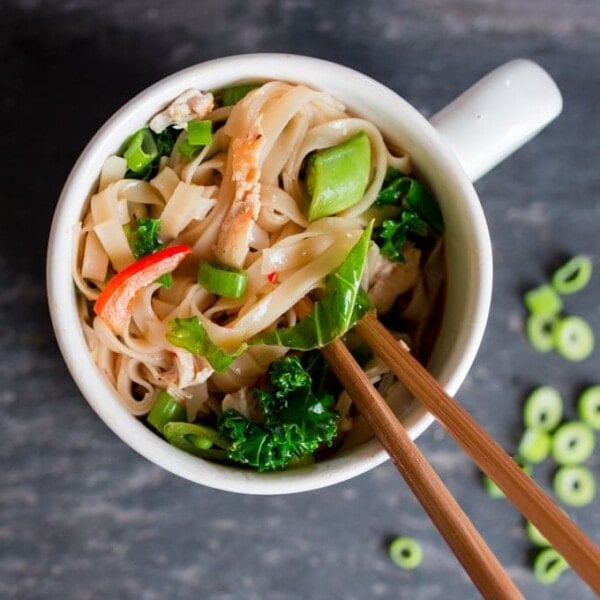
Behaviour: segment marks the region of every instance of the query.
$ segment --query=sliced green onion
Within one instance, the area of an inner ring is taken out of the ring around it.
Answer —
[[[526,331],[528,339],[533,348],[542,353],[549,352],[555,348],[555,343],[553,335],[553,331],[556,321],[556,317],[552,316],[533,314],[528,317],[526,325]]]
[[[127,147],[124,152],[123,155],[127,163],[127,168],[135,173],[141,173],[149,166],[158,155],[158,150],[153,136],[151,132],[148,128],[143,128],[135,133],[130,140]]]
[[[562,294],[571,294],[582,290],[588,283],[591,277],[592,271],[592,262],[588,257],[582,256],[575,256],[553,274],[552,279],[552,284],[556,291]]]
[[[563,413],[563,401],[559,392],[554,388],[550,386],[540,386],[530,393],[525,402],[523,417],[524,423],[527,428],[541,429],[547,431],[551,431],[560,423]]]
[[[210,144],[212,141],[212,121],[208,120],[190,120],[187,125],[187,141],[192,146],[204,146]]]
[[[583,466],[565,466],[558,469],[553,479],[553,488],[555,493],[559,500],[568,505],[576,507],[582,507],[592,502],[595,496],[596,488],[596,483],[593,475],[590,470]]]
[[[580,317],[574,316],[570,316],[558,320],[553,329],[553,338],[557,351],[565,358],[572,361],[581,361],[587,358],[592,354],[595,344],[594,333],[587,321]]]
[[[421,564],[423,557],[423,551],[421,546],[415,539],[405,536],[400,536],[393,539],[389,546],[389,554],[390,558],[395,565],[406,570],[414,569]]]
[[[227,441],[219,435],[217,431],[209,427],[197,424],[187,423],[170,422],[165,425],[164,430],[164,435],[168,442],[178,448],[196,456],[207,458],[214,460],[227,460],[227,449],[229,445]],[[219,446],[219,449],[212,448],[213,444]]]
[[[545,284],[531,290],[526,293],[524,299],[525,303],[531,314],[549,316],[551,317],[557,315],[563,309],[563,301],[552,286]]]
[[[165,391],[163,389],[158,395],[152,408],[146,419],[149,424],[161,434],[164,434],[164,428],[167,423],[177,421],[186,421],[186,412],[182,404]]]
[[[542,535],[535,525],[529,521],[526,521],[525,529],[528,537],[531,542],[535,545],[541,547],[550,546],[550,544],[546,537]]]
[[[600,430],[600,385],[594,385],[583,391],[579,398],[577,409],[582,420],[590,427],[596,430]]]
[[[521,438],[518,449],[519,455],[525,460],[535,464],[542,462],[546,459],[550,451],[551,443],[551,438],[549,434],[542,429],[527,428]]]
[[[505,494],[489,476],[483,473],[483,482],[487,492],[490,497],[495,499],[504,498]],[[513,459],[522,470],[522,471],[528,475],[531,475],[532,471],[531,464],[527,462],[519,456],[512,456]]]
[[[178,152],[188,159],[192,159],[196,153],[200,150],[200,147],[191,145],[187,139],[183,139],[177,146]]]
[[[197,281],[209,292],[222,296],[232,298],[239,298],[243,296],[246,290],[248,279],[248,275],[247,271],[225,265],[212,261],[203,261],[199,264]]]
[[[223,106],[233,106],[253,90],[261,87],[262,83],[255,83],[251,84],[244,84],[228,87],[221,90],[221,100]]]
[[[557,581],[564,571],[568,569],[568,564],[562,556],[552,548],[545,548],[538,553],[534,560],[533,570],[536,578],[540,583],[547,584],[551,584]]]
[[[554,459],[558,464],[565,465],[577,465],[582,463],[590,457],[595,447],[595,433],[585,424],[578,421],[573,421],[562,424],[555,432],[552,439],[552,454]]]

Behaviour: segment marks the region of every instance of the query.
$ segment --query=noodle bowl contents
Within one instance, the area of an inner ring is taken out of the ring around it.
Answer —
[[[126,409],[175,446],[198,457],[267,471],[308,464],[332,448],[350,448],[372,435],[349,398],[323,362],[318,348],[341,336],[384,396],[397,398],[403,388],[382,362],[374,358],[351,327],[368,311],[373,310],[421,360],[427,358],[436,329],[444,285],[443,222],[438,205],[423,183],[415,177],[409,156],[387,144],[376,125],[348,113],[343,104],[325,92],[280,81],[233,86],[213,93],[194,89],[186,90],[125,142],[119,153],[106,159],[78,231],[73,269],[83,330],[94,361],[116,391]],[[311,312],[300,320],[295,306],[307,295],[314,303]]]

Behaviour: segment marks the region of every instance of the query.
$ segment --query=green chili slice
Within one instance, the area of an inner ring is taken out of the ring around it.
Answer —
[[[558,469],[553,479],[553,488],[555,493],[559,500],[568,505],[576,507],[582,507],[592,502],[595,496],[596,488],[596,483],[593,475],[590,470],[583,466],[579,465],[577,466],[565,466]]]
[[[400,536],[393,539],[389,546],[389,554],[390,558],[395,565],[403,569],[408,570],[415,569],[421,564],[423,557],[423,551],[421,545],[415,540],[407,536]]]
[[[239,298],[243,296],[246,290],[248,281],[248,275],[247,271],[225,265],[212,261],[203,261],[199,265],[197,279],[199,284],[203,286],[207,291],[224,297],[235,298]]]
[[[555,272],[552,277],[552,284],[555,290],[561,294],[571,294],[582,290],[588,283],[591,277],[592,271],[592,262],[587,256],[575,256]]]
[[[164,430],[164,436],[168,442],[178,448],[196,456],[213,460],[227,460],[227,454],[228,442],[215,430],[204,425],[189,423],[170,422],[165,425]],[[213,445],[220,447],[215,449]]]
[[[568,569],[568,564],[562,556],[552,548],[545,548],[536,555],[533,566],[534,575],[539,582],[545,584],[551,584],[557,581],[564,571]]]
[[[594,333],[588,322],[582,318],[577,316],[569,316],[558,320],[553,329],[552,335],[555,346],[558,352],[565,358],[572,361],[580,361],[584,360],[590,356],[594,350],[595,342]]]
[[[577,465],[582,463],[590,457],[593,452],[595,445],[595,433],[583,422],[573,421],[562,424],[555,432],[552,439],[552,455],[555,461],[561,465]]]
[[[530,393],[525,402],[523,417],[524,423],[527,428],[541,429],[547,431],[551,431],[557,427],[561,421],[563,413],[563,401],[559,391],[550,386],[540,386]]]
[[[600,430],[600,385],[595,385],[589,387],[583,391],[579,398],[577,407],[581,420],[593,429]]]
[[[151,410],[146,419],[149,424],[161,434],[164,434],[164,428],[167,423],[177,421],[186,421],[186,412],[182,404],[164,390],[159,393]]]

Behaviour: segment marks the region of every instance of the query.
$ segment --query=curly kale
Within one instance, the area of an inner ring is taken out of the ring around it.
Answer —
[[[224,411],[219,418],[218,430],[231,444],[229,451],[230,459],[256,468],[260,471],[283,469],[299,458],[313,453],[323,444],[331,446],[337,434],[337,413],[331,409],[333,396],[320,390],[321,385],[315,386],[312,378],[297,356],[288,356],[273,362],[269,373],[271,388],[254,390],[264,413],[264,422],[260,425],[252,422],[233,408]]]

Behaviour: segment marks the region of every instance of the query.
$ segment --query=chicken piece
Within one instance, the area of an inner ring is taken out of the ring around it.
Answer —
[[[235,392],[227,394],[223,399],[222,404],[222,410],[233,409],[237,411],[254,423],[261,423],[263,419],[262,412],[258,400],[253,393],[251,389],[244,387]]]
[[[179,96],[165,109],[153,117],[149,123],[150,129],[156,133],[160,133],[166,128],[172,125],[183,128],[186,123],[193,119],[204,119],[209,112],[211,112],[214,106],[214,98],[211,92],[203,93],[196,89],[188,89]]]
[[[396,299],[416,285],[419,278],[421,251],[410,243],[403,248],[403,253],[406,259],[404,263],[393,262],[379,254],[369,275],[369,294],[379,314],[383,314],[390,310]]]
[[[251,132],[247,137],[233,139],[231,145],[231,157],[232,179],[234,187],[234,198],[222,225],[215,249],[216,258],[223,263],[238,268],[242,268],[249,250],[249,246],[252,238],[254,225],[260,212],[260,175],[259,156],[264,140],[260,132]]]
[[[204,383],[212,375],[214,371],[206,359],[202,357],[197,357],[186,351],[182,350],[178,350],[174,355],[174,362],[172,367],[162,375],[163,380],[170,385],[182,390],[186,388]]]

